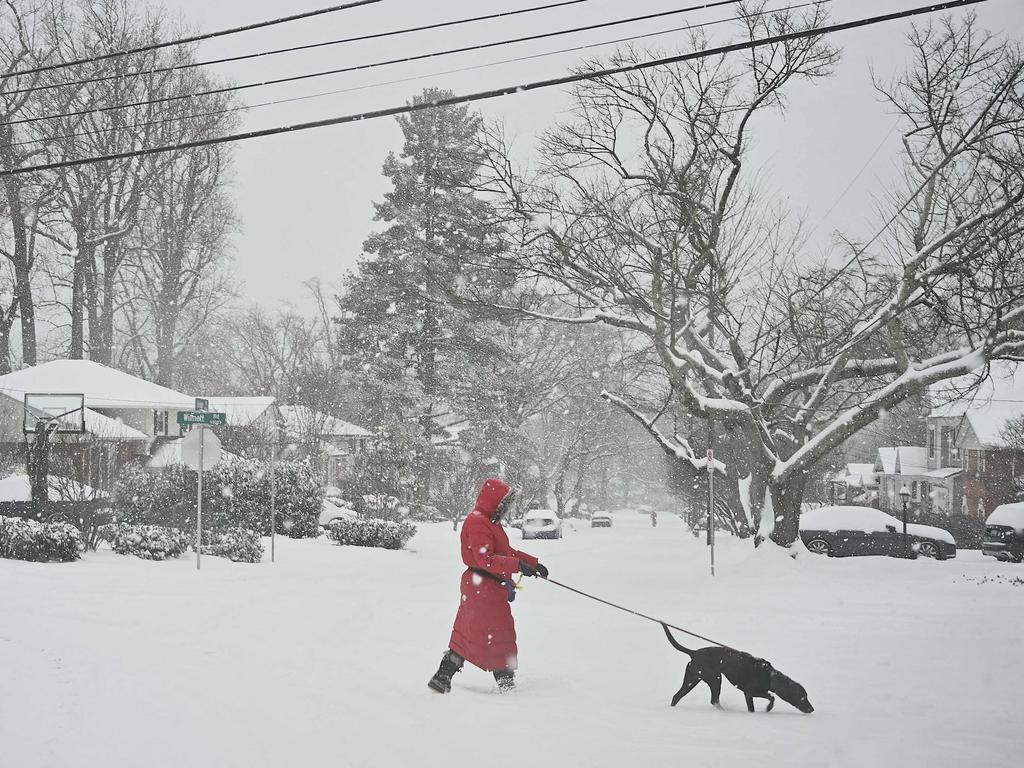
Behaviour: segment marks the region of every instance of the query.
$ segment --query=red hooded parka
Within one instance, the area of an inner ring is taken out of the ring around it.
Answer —
[[[468,567],[461,580],[461,603],[455,621],[449,647],[465,659],[486,671],[517,669],[517,651],[515,627],[505,587],[498,581],[473,572],[473,568],[485,571],[502,579],[510,579],[519,569],[520,560],[536,566],[537,558],[512,548],[501,524],[492,520],[500,502],[511,490],[510,485],[492,477],[484,483],[473,510],[463,523],[460,536],[462,560]]]

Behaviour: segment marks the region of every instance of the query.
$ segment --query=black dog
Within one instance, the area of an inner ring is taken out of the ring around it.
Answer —
[[[718,707],[723,675],[736,687],[744,693],[748,710],[754,712],[754,698],[763,698],[768,700],[766,711],[771,711],[775,701],[773,693],[802,712],[808,714],[814,711],[803,686],[775,669],[769,662],[741,651],[715,646],[692,650],[684,647],[677,642],[666,625],[662,624],[665,634],[674,648],[689,655],[691,659],[687,665],[682,685],[670,701],[673,707],[702,680],[711,688],[711,704]]]

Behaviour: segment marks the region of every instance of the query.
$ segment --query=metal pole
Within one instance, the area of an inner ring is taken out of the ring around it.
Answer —
[[[907,531],[907,501],[905,497],[903,500],[902,513],[902,526],[903,548],[903,554],[905,558],[910,558],[910,552],[908,544]]]
[[[201,564],[202,519],[203,474],[204,450],[204,428],[201,424],[198,426],[199,434],[199,441],[198,480],[197,517],[197,528],[196,558],[197,570],[200,570]]]
[[[275,436],[271,451],[270,474],[271,472],[270,485],[270,505],[271,527],[270,535],[271,537],[271,563],[275,562],[275,539],[276,517],[276,466],[278,434],[275,427]]]
[[[709,495],[708,518],[708,533],[710,549],[710,563],[711,575],[715,576],[715,536],[714,513],[714,453],[713,449],[709,449],[707,454],[708,462],[708,481]]]

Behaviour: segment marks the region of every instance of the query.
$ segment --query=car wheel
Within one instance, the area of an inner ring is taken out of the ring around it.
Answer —
[[[938,548],[935,543],[928,541],[919,542],[917,551],[919,555],[935,559],[942,559]]]
[[[832,551],[830,545],[824,540],[819,538],[815,538],[806,543],[806,547],[812,554],[832,556]]]

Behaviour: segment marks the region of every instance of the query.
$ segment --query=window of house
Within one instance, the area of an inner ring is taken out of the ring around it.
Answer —
[[[929,458],[935,458],[936,439],[935,428],[933,427],[928,430],[928,454]]]
[[[153,410],[153,432],[154,436],[163,436],[168,434],[168,411]]]
[[[977,505],[977,514],[978,518],[983,519],[985,518],[985,508],[984,499],[979,498]]]
[[[978,463],[979,472],[984,473],[985,471],[985,450],[978,450]]]
[[[966,497],[961,499],[961,513],[964,517],[968,515],[968,507]]]
[[[917,501],[920,499],[919,492],[919,484],[916,480],[911,483],[911,496],[912,500]]]

